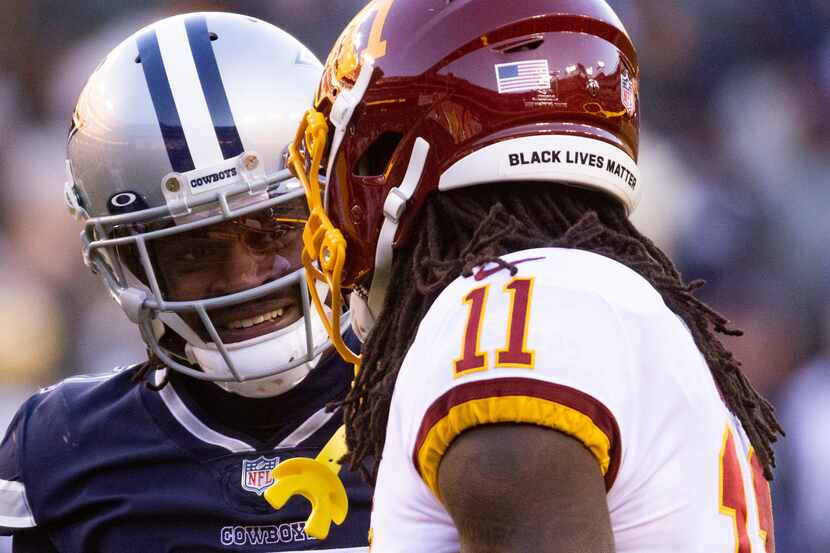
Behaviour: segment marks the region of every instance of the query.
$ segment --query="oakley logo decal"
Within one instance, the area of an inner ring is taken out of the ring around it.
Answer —
[[[139,196],[135,193],[130,191],[115,192],[109,199],[107,203],[109,212],[114,215],[129,213],[148,208],[146,202]]]
[[[122,208],[126,207],[136,202],[138,198],[134,193],[130,192],[123,192],[115,195],[111,198],[110,202],[112,206]]]

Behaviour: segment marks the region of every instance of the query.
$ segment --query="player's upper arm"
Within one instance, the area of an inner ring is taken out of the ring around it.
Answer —
[[[614,548],[604,480],[594,457],[582,443],[558,431],[526,424],[498,424],[478,427],[464,432],[455,439],[441,461],[438,478],[438,487],[441,499],[457,527],[463,553],[559,552],[612,553]]]
[[[35,527],[36,523],[29,502],[21,471],[21,463],[20,459],[25,423],[28,417],[28,413],[32,400],[29,400],[18,412],[10,424],[5,437],[0,444],[0,535],[7,535]]]

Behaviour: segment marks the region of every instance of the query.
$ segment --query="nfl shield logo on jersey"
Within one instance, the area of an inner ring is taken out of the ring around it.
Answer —
[[[261,456],[254,460],[243,460],[242,465],[241,484],[243,489],[257,494],[262,495],[266,489],[274,483],[273,476],[271,472],[277,465],[280,461],[279,457],[271,458]]]

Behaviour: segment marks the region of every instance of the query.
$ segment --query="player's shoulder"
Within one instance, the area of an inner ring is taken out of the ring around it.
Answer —
[[[527,269],[537,271],[546,286],[590,292],[600,296],[615,306],[634,309],[647,309],[662,305],[662,299],[653,286],[638,273],[626,265],[608,257],[584,250],[564,248],[541,248],[509,254],[505,259],[516,265],[523,259],[540,257],[538,266]]]
[[[56,487],[56,482],[72,480],[78,469],[88,465],[95,456],[90,453],[101,448],[103,429],[120,417],[131,412],[129,406],[134,400],[130,395],[130,389],[137,389],[131,380],[138,367],[126,367],[96,375],[70,377],[40,390],[28,398],[17,411],[0,446],[0,492],[5,485],[7,502],[0,496],[0,526],[15,528],[26,528],[34,526],[33,508],[42,519],[44,504],[35,500]]]
[[[545,294],[592,296],[615,309],[628,312],[645,313],[665,310],[665,305],[659,293],[646,279],[629,267],[611,258],[596,253],[577,249],[549,247],[517,251],[504,255],[501,259],[516,268],[515,274],[498,264],[490,263],[478,268],[472,275],[459,277],[448,286],[436,300],[436,304],[445,303],[457,304],[457,299],[466,295],[471,289],[490,286],[504,286],[516,279],[532,279],[536,297]]]
[[[121,396],[135,386],[134,378],[141,365],[119,366],[104,372],[78,375],[66,378],[51,385],[42,388],[31,397],[27,404],[30,409],[45,410],[61,409],[82,412],[91,407],[95,407],[102,403],[107,403]]]
[[[113,411],[112,406],[128,399],[131,389],[136,388],[133,378],[140,365],[119,367],[103,373],[73,376],[41,389],[30,397],[20,408],[9,429],[25,433],[27,447],[38,449],[47,449],[51,446],[58,431],[65,442],[73,435],[81,434],[89,421],[96,418],[96,414]]]
[[[540,248],[514,252],[501,257],[510,266],[493,262],[455,280],[440,294],[423,319],[398,375],[398,387],[421,390],[408,400],[423,408],[426,403],[458,386],[486,387],[491,385],[472,381],[513,378],[542,380],[587,393],[612,409],[622,410],[626,391],[639,385],[646,378],[640,360],[651,355],[648,344],[656,337],[675,344],[685,331],[655,289],[636,272],[612,259],[585,251],[560,248]]]
[[[507,376],[510,369],[534,369],[533,374],[539,377],[555,377],[567,385],[575,385],[587,378],[610,378],[599,373],[615,366],[614,376],[625,381],[635,369],[632,345],[644,342],[639,338],[666,321],[668,310],[658,292],[636,272],[612,259],[585,251],[560,248],[540,248],[513,252],[500,258],[504,263],[492,262],[478,268],[472,274],[458,277],[440,294],[423,319],[399,374],[399,381],[443,390],[465,380]]]

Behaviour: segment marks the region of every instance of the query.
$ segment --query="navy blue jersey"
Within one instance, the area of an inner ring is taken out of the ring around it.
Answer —
[[[349,497],[349,514],[342,526],[333,526],[327,540],[313,540],[302,531],[311,507],[303,497],[293,497],[283,509],[274,511],[261,495],[272,482],[270,471],[279,461],[298,456],[315,457],[342,422],[342,412],[327,412],[325,405],[346,395],[353,373],[351,367],[334,354],[319,365],[291,394],[293,404],[286,412],[288,423],[266,442],[243,436],[212,421],[175,381],[158,391],[135,381],[136,366],[99,376],[70,378],[33,396],[19,409],[0,448],[0,534],[35,533],[45,534],[60,553],[136,553],[240,551],[249,552],[313,551],[366,552],[371,492],[356,473],[340,472]],[[165,374],[158,372],[153,377],[158,384]]]

